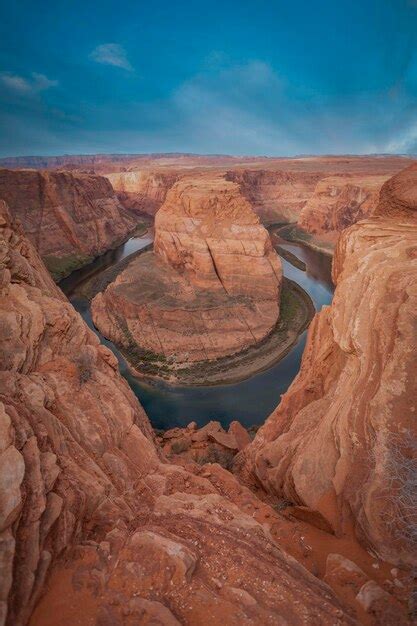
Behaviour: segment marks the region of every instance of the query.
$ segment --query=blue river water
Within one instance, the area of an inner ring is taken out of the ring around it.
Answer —
[[[77,310],[103,343],[113,351],[119,360],[120,371],[126,379],[147,413],[154,428],[166,429],[176,426],[184,426],[194,420],[200,427],[211,420],[219,420],[225,428],[232,420],[238,420],[246,427],[262,424],[279,402],[282,394],[286,391],[299,370],[306,337],[306,331],[301,335],[297,343],[283,359],[266,370],[258,373],[243,381],[231,384],[211,386],[171,386],[165,383],[135,379],[130,373],[123,357],[115,346],[98,332],[92,323],[88,300],[80,295],[80,289],[85,281],[134,252],[152,243],[152,232],[141,237],[133,237],[125,243],[94,261],[91,265],[76,272],[59,284]],[[282,258],[284,275],[298,283],[310,295],[317,310],[331,302],[333,291],[330,275],[330,257],[312,250],[302,244],[279,241],[279,245],[294,254],[306,264],[306,271],[302,271]]]

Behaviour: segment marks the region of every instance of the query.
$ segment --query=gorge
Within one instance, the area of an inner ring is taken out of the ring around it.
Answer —
[[[416,367],[415,323],[417,272],[417,166],[402,158],[257,159],[158,157],[127,157],[53,160],[51,170],[1,170],[1,271],[0,490],[0,624],[37,626],[171,624],[225,624],[411,624],[415,614],[412,589],[416,563],[414,482]],[[203,369],[201,378],[159,380],[143,361],[132,368],[120,331],[127,328],[141,350],[154,355],[163,332],[162,352],[174,365],[228,358],[243,351],[252,364],[229,361],[217,377]],[[290,289],[309,305],[285,351],[261,363],[250,350],[264,342],[283,317],[296,318],[296,309],[282,296]],[[56,255],[60,259],[82,250],[84,266],[56,285],[41,261]],[[207,310],[222,312],[208,322]],[[331,282],[331,252],[336,242]],[[154,230],[147,216],[156,213]],[[52,168],[71,167],[71,173]]]

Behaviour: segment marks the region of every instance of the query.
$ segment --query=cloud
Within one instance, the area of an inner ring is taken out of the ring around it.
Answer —
[[[121,45],[114,43],[109,43],[105,44],[102,44],[96,47],[90,54],[90,58],[99,63],[115,66],[129,71],[133,71],[133,68],[129,61],[125,50]]]
[[[43,74],[33,72],[30,78],[26,78],[10,72],[0,72],[0,78],[3,83],[9,90],[23,94],[30,94],[39,92],[58,85],[58,81],[49,79],[48,77]]]

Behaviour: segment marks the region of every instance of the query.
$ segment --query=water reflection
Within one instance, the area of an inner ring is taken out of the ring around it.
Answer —
[[[115,250],[108,253],[89,266],[76,272],[60,284],[74,306],[105,345],[111,348],[119,360],[120,370],[145,409],[154,427],[163,428],[186,425],[191,421],[196,421],[200,427],[210,420],[218,420],[225,426],[236,419],[246,426],[262,423],[279,402],[281,394],[285,392],[299,370],[301,358],[305,343],[306,332],[301,335],[297,343],[287,356],[267,370],[238,383],[205,387],[172,387],[163,383],[150,383],[138,380],[130,375],[124,359],[114,345],[102,337],[92,324],[88,301],[80,295],[79,291],[85,281],[120,260],[149,244],[152,240],[152,232],[145,236],[133,238]],[[306,272],[298,269],[283,259],[284,275],[296,281],[309,293],[317,310],[331,301],[333,289],[330,276],[330,257],[306,248],[303,244],[280,242],[280,245],[293,253],[306,263]]]

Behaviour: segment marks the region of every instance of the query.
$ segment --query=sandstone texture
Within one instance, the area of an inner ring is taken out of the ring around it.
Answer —
[[[6,201],[14,218],[18,218],[28,236],[52,273],[59,278],[122,242],[134,228],[137,220],[124,209],[118,200],[108,180],[100,176],[62,172],[26,170],[4,170],[0,171],[0,199]]]
[[[346,625],[355,623],[355,607],[347,608],[328,587],[280,547],[279,535],[286,529],[290,549],[303,561],[300,531],[217,464],[178,466],[166,461],[157,446],[146,416],[118,371],[115,357],[98,341],[53,282],[30,241],[12,220],[3,201],[0,205],[1,334],[0,379],[0,562],[0,624],[41,626],[175,624],[237,624]]]
[[[336,241],[341,231],[360,220],[372,215],[378,205],[380,189],[388,176],[353,176],[351,177],[331,177],[320,180],[316,186],[314,192],[300,212],[298,220],[298,226],[308,232],[319,236],[326,235],[326,238]]]
[[[253,473],[267,491],[319,512],[340,536],[353,526],[358,539],[386,558],[404,566],[416,564],[417,553],[415,515],[417,506],[415,485],[417,440],[416,421],[417,375],[416,344],[417,275],[417,164],[394,177],[383,186],[375,217],[362,221],[343,232],[338,242],[333,263],[333,276],[336,287],[333,303],[317,314],[310,328],[300,372],[277,408],[258,432],[253,443],[244,450],[246,470]]]
[[[302,209],[313,194],[316,185],[323,175],[319,172],[296,172],[281,170],[266,170],[260,169],[246,170],[236,170],[227,172],[226,178],[239,184],[242,192],[251,204],[264,224],[296,222]]]
[[[242,196],[237,185],[220,177],[191,177],[181,179],[169,190],[164,204],[156,215],[154,253],[147,253],[134,260],[105,291],[94,298],[92,308],[94,322],[101,332],[126,349],[133,351],[135,346],[163,360],[168,358],[180,363],[211,360],[233,354],[261,341],[273,330],[279,315],[279,301],[282,276],[281,265],[268,234],[246,200]]]
[[[180,176],[175,172],[160,170],[145,170],[122,172],[116,172],[108,174],[107,176],[123,205],[134,212],[143,213],[154,216],[165,200],[168,191]]]

